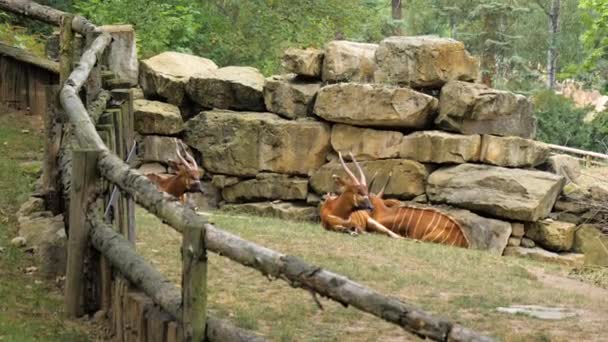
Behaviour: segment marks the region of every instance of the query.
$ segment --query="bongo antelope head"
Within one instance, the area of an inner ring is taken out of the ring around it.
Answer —
[[[339,189],[340,196],[338,196],[344,200],[343,205],[348,206],[351,211],[356,210],[373,210],[374,208],[370,200],[366,178],[360,166],[351,153],[349,153],[359,173],[360,177],[359,180],[346,165],[340,152],[338,152],[339,159],[342,166],[348,177],[346,180],[336,175],[332,176]]]

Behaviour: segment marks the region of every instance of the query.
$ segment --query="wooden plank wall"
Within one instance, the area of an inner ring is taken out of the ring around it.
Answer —
[[[59,80],[58,75],[46,70],[33,65],[21,62],[9,57],[4,56],[0,56],[0,103],[12,109],[27,111],[29,107],[29,113],[33,115],[44,115],[47,103],[46,98],[45,86],[51,84],[58,84]]]

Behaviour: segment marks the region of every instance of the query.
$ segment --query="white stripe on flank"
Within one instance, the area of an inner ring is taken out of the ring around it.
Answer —
[[[428,233],[427,232],[426,236],[432,236],[433,232],[436,230],[440,223],[441,219],[441,214],[438,215],[440,221],[433,225],[433,224],[435,221],[435,217],[437,217],[437,213],[434,213],[433,219],[432,219],[430,224],[429,225],[429,226],[433,226],[432,230]]]
[[[410,225],[413,215],[413,210],[409,209],[411,210],[409,210],[411,214],[409,216],[408,221],[406,225],[406,231],[405,236],[409,236],[406,234],[408,234]],[[405,210],[410,208],[408,208],[403,208],[402,212],[403,212],[407,211]]]
[[[447,235],[446,233],[446,237],[443,240],[438,243],[443,244],[448,240],[448,239],[451,235],[453,233],[454,229],[452,229]]]
[[[415,227],[414,232],[415,234],[417,231],[418,226],[419,228],[420,221],[423,215],[421,211],[420,210],[418,219],[417,221],[414,227]]]

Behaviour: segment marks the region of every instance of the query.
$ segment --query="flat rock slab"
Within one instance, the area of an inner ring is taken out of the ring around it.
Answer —
[[[315,98],[318,91],[321,87],[321,83],[312,81],[303,80],[292,75],[281,76],[275,75],[266,79],[264,86],[264,99],[266,107],[270,112],[275,113],[285,118],[292,119],[309,116],[312,114]]]
[[[185,86],[191,77],[195,74],[205,74],[218,68],[214,62],[205,58],[177,52],[165,52],[140,62],[140,68],[139,83],[146,97],[151,98],[161,97],[165,99],[170,103],[178,106],[183,103],[185,95]]]
[[[140,158],[144,163],[159,162],[167,164],[168,160],[179,160],[176,151],[176,141],[182,141],[179,139],[171,137],[148,135],[143,137],[140,147],[140,151],[142,151]],[[191,149],[187,147],[187,152],[192,155]]]
[[[265,111],[263,92],[265,78],[258,70],[252,67],[229,66],[221,68],[205,74],[195,75],[191,77],[186,87],[186,91],[192,100],[202,106],[208,108],[259,111]]]
[[[524,247],[512,247],[506,247],[503,255],[508,256],[515,256],[533,259],[537,261],[554,263],[569,266],[582,266],[584,263],[584,254],[574,253],[556,253],[548,251],[538,247],[528,248]],[[522,239],[522,246],[524,241],[526,239]]]
[[[486,214],[494,217],[517,221],[535,221],[548,216],[565,182],[564,178],[553,174],[534,170],[511,169],[493,166],[473,164],[460,164],[460,165],[438,169],[429,176],[426,192],[431,202],[444,203]]]
[[[222,196],[224,200],[230,203],[245,201],[250,202],[264,200],[274,200],[278,199],[285,200],[305,200],[308,193],[308,179],[304,178],[292,177],[285,175],[278,174],[260,173],[253,179],[245,180],[230,186],[224,187],[222,191]]]
[[[281,68],[287,73],[293,73],[295,74],[309,77],[320,78],[322,70],[324,54],[322,50],[311,48],[301,49],[289,48],[284,51],[281,61]]]
[[[179,109],[177,106],[157,101],[141,100],[134,100],[134,128],[138,133],[143,134],[173,135],[181,132],[184,128],[184,123]]]
[[[188,121],[184,139],[188,145],[202,152],[204,168],[211,172],[227,175],[251,177],[263,171],[296,175],[308,175],[325,163],[326,156],[330,149],[330,129],[328,124],[310,120],[296,121],[283,119],[272,113],[238,112],[222,110],[204,111]]]
[[[580,161],[576,158],[572,156],[563,154],[556,155],[548,156],[546,163],[540,166],[540,169],[560,175],[566,178],[567,181],[576,183],[581,174],[581,165]]]
[[[514,136],[504,137],[489,135],[482,135],[481,156],[480,160],[482,163],[507,167],[516,167],[523,168],[534,167],[545,162],[549,156],[550,150],[547,144],[529,139]]]
[[[480,156],[481,140],[480,135],[467,135],[455,134],[439,131],[420,131],[406,135],[403,139],[399,149],[399,157],[415,160],[420,162],[441,163],[462,163],[478,161]]]
[[[532,104],[525,96],[506,91],[492,89],[484,85],[458,81],[450,81],[441,90],[439,106],[439,114],[435,122],[440,128],[465,134],[487,134],[503,136],[517,136],[530,139],[534,138],[536,131],[536,119],[533,114]]]
[[[547,307],[535,305],[513,305],[509,307],[498,307],[497,310],[498,312],[511,314],[523,314],[532,317],[545,320],[560,320],[572,317],[575,317],[581,314],[581,310],[573,310],[565,308],[555,307]]]
[[[584,253],[585,257],[585,264],[590,265],[604,267],[608,267],[608,235],[603,234],[596,226],[589,224],[583,224],[576,229],[573,246],[573,251],[577,252]]]
[[[449,38],[442,38],[434,36],[395,36],[386,38],[381,42],[376,52],[375,58],[378,68],[375,77],[375,82],[398,84],[418,88],[439,88],[449,81],[453,80],[472,81],[477,78],[479,71],[479,62],[466,51],[463,43]]]
[[[324,119],[333,122],[362,126],[401,128],[423,128],[431,124],[439,102],[434,97],[409,89],[377,84],[340,83],[323,87],[319,90],[315,104],[314,113]]]
[[[531,239],[539,245],[551,251],[559,252],[564,251],[569,251],[572,247],[574,240],[574,236],[576,228],[576,224],[572,223],[550,220],[552,219],[548,219],[539,221],[526,223],[525,228],[525,236]]]
[[[305,221],[319,221],[319,212],[316,206],[308,206],[300,203],[278,202],[258,202],[256,203],[232,204],[228,204],[221,206],[221,209],[230,212],[234,212],[266,217],[274,217],[286,220]]]
[[[376,183],[383,184],[391,171],[392,175],[385,192],[386,195],[403,199],[410,199],[415,197],[424,193],[426,179],[431,168],[415,161],[398,159],[386,159],[388,160],[367,161],[359,162],[366,175],[368,180],[377,172],[377,176]],[[310,179],[310,184],[313,190],[318,194],[324,194],[328,192],[336,192],[336,187],[331,175],[335,174],[343,177],[347,177],[342,167],[339,163],[329,163],[324,165],[315,172]],[[347,163],[347,166],[356,173],[354,163]],[[377,192],[380,189],[370,189]]]
[[[325,82],[372,82],[374,79],[374,74],[376,70],[375,59],[375,53],[378,46],[377,44],[360,43],[340,40],[341,41],[331,41],[325,45],[322,72],[322,80]]]
[[[395,131],[388,131],[365,128],[342,124],[336,124],[332,126],[331,137],[331,145],[335,151],[342,152],[344,156],[351,152],[358,161],[382,159],[398,158],[403,137],[402,133]]]

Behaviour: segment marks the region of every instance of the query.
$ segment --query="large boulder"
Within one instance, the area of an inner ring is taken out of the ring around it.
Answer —
[[[572,250],[575,252],[584,253],[585,257],[585,264],[597,266],[608,267],[608,236],[601,233],[599,229],[596,226],[588,224],[584,224],[576,228]]]
[[[179,108],[173,105],[157,101],[141,100],[134,100],[134,128],[138,133],[143,134],[173,135],[181,132],[184,128],[184,123]]]
[[[558,155],[553,155],[548,158],[545,164],[541,165],[540,169],[560,175],[566,178],[567,182],[572,182],[576,184],[581,174],[581,170],[580,161],[575,157],[569,155],[561,154],[556,154]]]
[[[183,53],[173,52],[164,52],[160,54],[145,60],[141,61],[140,66],[139,83],[146,97],[151,98],[161,97],[170,103],[179,106],[184,102],[185,86],[193,74],[205,74],[217,69],[217,65],[212,61],[208,59]]]
[[[286,220],[303,221],[319,221],[319,210],[314,206],[308,206],[300,203],[280,202],[255,202],[257,203],[230,204],[222,205],[220,209],[231,212],[243,213],[257,216],[268,217],[274,217]]]
[[[223,110],[204,111],[189,121],[185,133],[185,140],[188,145],[202,152],[204,168],[213,173],[241,176],[253,176],[263,171],[291,174],[307,175],[322,165],[330,148],[330,128],[327,124],[311,120],[297,121],[285,120],[274,114],[269,113],[235,112]]]
[[[506,247],[504,254],[506,256],[514,256],[532,259],[537,261],[553,263],[575,267],[584,265],[584,254],[574,253],[556,253],[548,251],[538,247],[529,248],[523,247]]]
[[[322,50],[311,48],[304,49],[288,48],[284,53],[282,57],[281,64],[282,69],[287,73],[294,73],[298,75],[310,77],[320,78],[322,69],[324,55]]]
[[[198,211],[206,211],[216,209],[219,207],[219,204],[222,199],[221,193],[218,188],[214,186],[211,182],[204,181],[201,182],[202,192],[189,193],[187,196],[187,201]]]
[[[406,88],[400,88],[387,85],[373,84],[341,83],[326,86],[320,89],[315,104],[314,113],[326,120],[334,122],[363,126],[402,128],[424,128],[430,124],[437,109],[438,101],[434,97]]]
[[[434,208],[448,215],[458,222],[462,228],[464,233],[470,244],[470,248],[489,251],[494,254],[502,255],[507,244],[512,231],[510,223],[500,220],[483,217],[464,209],[460,209],[444,205],[432,206],[411,203],[407,203],[408,206],[428,208]]]
[[[480,162],[487,164],[509,167],[534,167],[545,162],[549,156],[550,150],[548,146],[544,143],[532,140],[514,136],[504,137],[489,135],[483,135],[481,147],[481,155]]]
[[[536,221],[547,216],[551,210],[563,186],[565,181],[562,177],[549,173],[532,170],[510,169],[494,166],[471,164],[460,164],[460,165],[442,168],[434,172],[429,176],[426,192],[431,202],[447,203],[459,207],[487,214],[495,217],[518,221]]]
[[[322,72],[322,80],[325,82],[346,82],[350,81],[357,82],[373,82],[376,67],[374,57],[378,44],[361,43],[346,41],[331,41],[325,45]]]
[[[300,79],[291,75],[286,76],[273,76],[266,79],[264,87],[264,99],[266,107],[269,111],[278,114],[283,117],[291,119],[308,116],[312,113],[315,97],[321,86],[320,82],[312,82]]]
[[[234,185],[222,188],[222,196],[226,202],[236,202],[245,201],[249,202],[263,200],[272,200],[276,199],[287,200],[305,200],[308,192],[308,179],[304,178],[290,177],[286,175],[264,173],[260,173],[253,179],[245,180]]]
[[[156,162],[167,163],[168,160],[178,160],[176,149],[176,142],[181,140],[174,138],[161,136],[149,135],[143,137],[140,149],[141,153],[140,158],[144,163]],[[187,152],[192,155],[192,151],[187,147]]]
[[[525,236],[531,239],[541,246],[551,251],[559,252],[568,251],[572,248],[576,224],[548,219],[536,222],[530,222],[526,223],[525,232]]]
[[[346,155],[349,151],[353,154],[357,160],[368,160],[397,158],[399,155],[400,146],[403,138],[403,134],[395,131],[384,131],[341,124],[337,124],[332,127],[331,138],[331,142],[333,149]]]
[[[51,212],[44,211],[33,213],[28,216],[24,216],[18,217],[19,229],[19,236],[24,237],[29,245],[35,247],[39,246],[43,242],[52,240],[54,235],[59,231],[64,229],[64,219],[62,215],[53,216]]]
[[[478,161],[480,153],[481,139],[479,135],[465,135],[455,134],[439,131],[421,131],[406,135],[403,139],[399,149],[399,157],[402,158],[412,159],[420,162],[443,163],[462,163]]]
[[[490,134],[502,136],[519,136],[525,138],[534,138],[536,130],[536,120],[533,114],[531,102],[524,96],[505,91],[495,90],[484,85],[457,81],[450,81],[441,90],[439,106],[439,114],[435,121],[438,126],[444,129],[467,134]]]
[[[383,183],[392,171],[392,175],[386,189],[385,194],[390,197],[395,197],[403,199],[410,199],[415,197],[424,193],[426,179],[430,171],[430,167],[411,160],[393,159],[385,159],[387,160],[367,161],[359,162],[368,179],[377,172],[377,183]],[[328,163],[319,168],[312,176],[310,180],[310,184],[313,190],[318,194],[324,194],[328,192],[335,192],[336,188],[332,175],[335,174],[343,177],[347,177],[342,167],[339,163]],[[346,163],[351,170],[356,170],[353,163]],[[370,189],[374,192],[378,189]]]
[[[208,73],[195,75],[191,77],[186,87],[186,91],[192,100],[204,107],[211,108],[240,110],[265,111],[263,92],[265,78],[257,69],[250,67],[231,66],[218,69]]]
[[[479,71],[479,62],[466,51],[463,43],[452,39],[432,36],[395,36],[386,38],[381,42],[376,52],[375,58],[378,68],[375,77],[375,82],[398,84],[418,88],[439,88],[449,81],[453,80],[472,81],[477,78]]]

